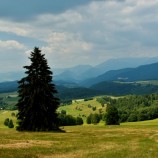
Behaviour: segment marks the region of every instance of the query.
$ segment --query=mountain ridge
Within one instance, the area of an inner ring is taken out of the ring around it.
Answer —
[[[82,86],[89,87],[100,82],[107,81],[119,81],[121,79],[128,82],[132,81],[147,80],[157,80],[158,78],[158,62],[156,63],[146,65],[142,65],[135,68],[128,68],[117,70],[111,70],[95,78],[90,79],[82,82],[81,83]]]

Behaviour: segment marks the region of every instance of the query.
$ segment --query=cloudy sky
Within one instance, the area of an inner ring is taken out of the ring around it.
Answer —
[[[4,1],[0,0],[0,64],[1,72],[6,71],[14,71],[21,70],[23,65],[27,65],[29,60],[28,57],[31,50],[36,46],[40,48],[48,60],[48,65],[55,68],[70,67],[75,65],[84,64],[96,65],[111,58],[134,57],[153,57],[158,56],[158,0],[44,0],[38,0],[38,4],[36,0],[6,0]]]

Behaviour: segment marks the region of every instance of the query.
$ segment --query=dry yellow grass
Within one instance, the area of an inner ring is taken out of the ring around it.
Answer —
[[[158,158],[158,151],[157,153],[158,146],[158,126],[115,126],[87,125],[82,126],[65,127],[66,133],[40,132],[18,132],[14,130],[0,129],[0,158],[28,158],[26,157],[35,158],[127,158],[135,158],[139,157],[144,158]]]

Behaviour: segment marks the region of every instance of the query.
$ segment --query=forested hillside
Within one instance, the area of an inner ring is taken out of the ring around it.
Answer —
[[[150,94],[148,95],[131,95],[123,97],[116,99],[109,97],[103,97],[96,99],[102,104],[109,104],[118,108],[119,112],[120,120],[120,122],[133,122],[138,121],[149,120],[153,119],[158,118],[158,94]]]

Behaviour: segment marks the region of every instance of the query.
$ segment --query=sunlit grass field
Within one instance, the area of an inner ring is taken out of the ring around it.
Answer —
[[[18,132],[14,129],[10,129],[3,125],[4,119],[8,117],[13,120],[15,125],[16,118],[11,116],[12,112],[8,111],[0,111],[0,158],[158,158],[158,119],[154,120],[134,123],[124,123],[119,126],[105,126],[104,124],[94,125],[87,125],[67,127],[62,127],[65,131],[65,133],[43,132]]]

